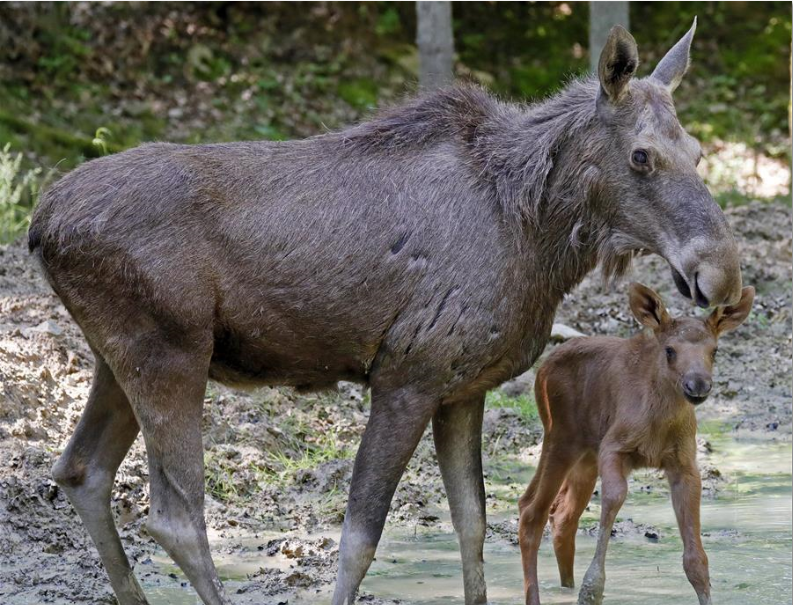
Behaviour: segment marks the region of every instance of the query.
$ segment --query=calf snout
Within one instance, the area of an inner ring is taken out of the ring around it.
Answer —
[[[712,390],[712,381],[710,377],[699,374],[689,374],[683,377],[683,391],[686,398],[692,404],[697,405],[705,401]]]

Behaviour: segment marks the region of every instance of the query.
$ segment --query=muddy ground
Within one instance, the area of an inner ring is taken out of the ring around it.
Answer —
[[[300,396],[288,390],[266,389],[247,394],[211,384],[207,392],[204,422],[208,494],[206,516],[218,558],[255,546],[262,553],[262,566],[234,584],[234,603],[279,603],[332,582],[335,572],[338,528],[342,519],[354,454],[368,415],[368,395],[356,386],[342,384],[338,393]],[[50,477],[50,468],[75,427],[91,381],[92,357],[78,330],[19,242],[0,250],[0,603],[91,603],[114,602],[100,562],[75,512]],[[727,212],[742,248],[745,283],[755,285],[758,293],[751,320],[721,341],[714,396],[698,410],[703,433],[726,431],[788,441],[791,434],[791,217],[789,206],[754,202]],[[182,585],[184,578],[158,563],[163,554],[145,531],[148,491],[145,452],[140,437],[120,469],[111,501],[125,546],[145,587]],[[486,414],[484,439],[490,514],[515,511],[517,492],[497,489],[504,470],[532,463],[542,434],[535,415],[526,412],[525,399],[501,398]],[[449,530],[443,514],[444,495],[429,436],[425,435],[395,496],[387,528],[426,526]],[[627,282],[607,287],[594,274],[567,297],[556,320],[587,334],[629,335],[637,330],[626,303]],[[664,261],[645,257],[638,260],[632,277],[661,291],[673,313],[695,312],[675,291]],[[709,462],[709,446],[703,437],[700,450],[706,497],[716,498],[726,477]],[[515,522],[491,522],[489,540],[515,541]],[[660,476],[649,473],[631,482],[633,492],[664,489]],[[624,521],[618,531],[658,540],[653,528]],[[512,397],[531,390],[531,373],[504,388]],[[267,567],[275,555],[287,565]]]

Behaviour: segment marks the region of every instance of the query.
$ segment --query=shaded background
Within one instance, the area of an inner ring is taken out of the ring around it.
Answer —
[[[11,155],[5,157],[6,196],[0,188],[0,238],[9,240],[22,229],[38,184],[90,157],[155,140],[192,143],[250,139],[284,139],[303,137],[348,125],[415,90],[418,70],[415,5],[409,2],[226,3],[13,3],[0,4],[0,149],[9,142]],[[790,163],[787,117],[790,89],[791,10],[789,2],[629,2],[631,30],[640,45],[640,75],[647,75],[664,52],[685,32],[696,14],[699,18],[691,71],[675,96],[683,124],[722,158],[703,167],[721,203],[740,202],[741,193],[770,198],[789,192],[789,170],[767,163],[767,159]],[[456,76],[482,84],[510,99],[531,100],[545,96],[588,69],[589,2],[453,2]],[[18,185],[28,176],[23,190],[12,197],[8,164],[22,152],[13,182]]]

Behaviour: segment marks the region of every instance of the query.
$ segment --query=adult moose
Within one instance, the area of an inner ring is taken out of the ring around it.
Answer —
[[[702,305],[734,303],[740,298],[741,280],[736,246],[723,216],[695,171],[700,148],[676,121],[671,94],[686,70],[693,27],[645,80],[632,79],[638,63],[636,43],[626,30],[615,27],[600,58],[599,79],[575,82],[547,102],[527,107],[500,103],[476,88],[454,88],[420,98],[349,130],[287,143],[260,142],[195,146],[152,144],[87,163],[55,184],[44,196],[31,223],[29,242],[53,287],[83,331],[96,356],[96,374],[87,407],[73,437],[53,471],[91,534],[121,604],[147,602],[122,549],[108,501],[115,472],[140,429],[147,447],[151,483],[150,532],[187,575],[205,604],[227,603],[210,554],[204,523],[201,411],[207,378],[230,384],[275,384],[321,389],[344,379],[371,386],[371,415],[356,459],[342,535],[334,604],[351,603],[373,558],[396,484],[426,426],[432,419],[436,447],[462,554],[466,603],[486,602],[482,557],[485,515],[480,449],[484,392],[530,366],[546,344],[556,307],[564,295],[600,262],[606,274],[624,273],[637,250],[655,252],[668,260],[679,289]]]

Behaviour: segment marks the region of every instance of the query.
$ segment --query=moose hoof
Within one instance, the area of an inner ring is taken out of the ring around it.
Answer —
[[[581,589],[579,593],[578,601],[578,605],[602,605],[603,597],[605,582],[605,575],[601,573],[597,574],[593,574],[587,573],[582,583]]]

